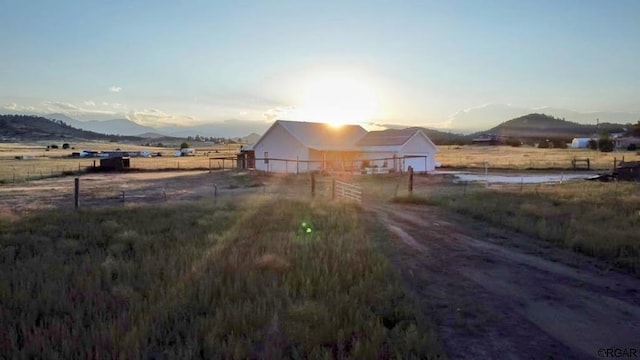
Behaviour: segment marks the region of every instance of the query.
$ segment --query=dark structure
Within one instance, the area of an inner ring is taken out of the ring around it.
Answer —
[[[130,157],[118,156],[114,157],[104,158],[100,159],[100,169],[104,171],[121,171],[125,169],[130,169]]]
[[[237,156],[237,167],[241,169],[255,169],[255,151],[252,149],[242,149],[240,153]]]
[[[472,139],[472,143],[475,145],[499,145],[500,143],[500,139],[498,135],[494,134],[482,134],[477,137]]]
[[[614,178],[618,180],[627,181],[640,181],[640,161],[630,161],[628,162],[622,162],[618,165],[613,174]]]

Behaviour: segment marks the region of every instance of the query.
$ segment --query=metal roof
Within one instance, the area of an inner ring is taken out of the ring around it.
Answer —
[[[357,142],[357,146],[395,146],[404,144],[420,129],[412,128],[407,128],[405,129],[391,129],[380,131],[372,131],[367,134]]]
[[[349,148],[354,148],[357,141],[367,134],[367,131],[359,125],[343,125],[338,127],[323,123],[303,122],[277,120],[276,123],[279,124],[289,132],[299,141],[306,146],[312,148],[320,150],[343,150]]]

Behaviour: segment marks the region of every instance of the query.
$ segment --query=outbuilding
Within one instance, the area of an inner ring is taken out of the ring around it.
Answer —
[[[123,156],[116,156],[112,157],[104,158],[100,159],[100,166],[101,170],[106,171],[121,171],[130,168],[130,158]]]
[[[588,148],[589,144],[589,142],[593,139],[589,138],[575,138],[572,140],[571,147],[572,148]]]

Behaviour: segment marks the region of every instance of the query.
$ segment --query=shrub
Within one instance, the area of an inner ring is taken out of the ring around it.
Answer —
[[[519,147],[523,144],[522,143],[520,140],[511,138],[506,140],[506,144],[513,147]]]

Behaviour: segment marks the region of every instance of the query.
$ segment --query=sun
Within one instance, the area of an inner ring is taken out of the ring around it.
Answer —
[[[378,102],[371,86],[361,79],[349,74],[340,73],[336,74],[322,74],[310,79],[302,95],[302,103],[297,112],[300,120],[314,121],[326,123],[336,127],[346,124],[364,123],[370,121],[376,116],[378,109]]]

